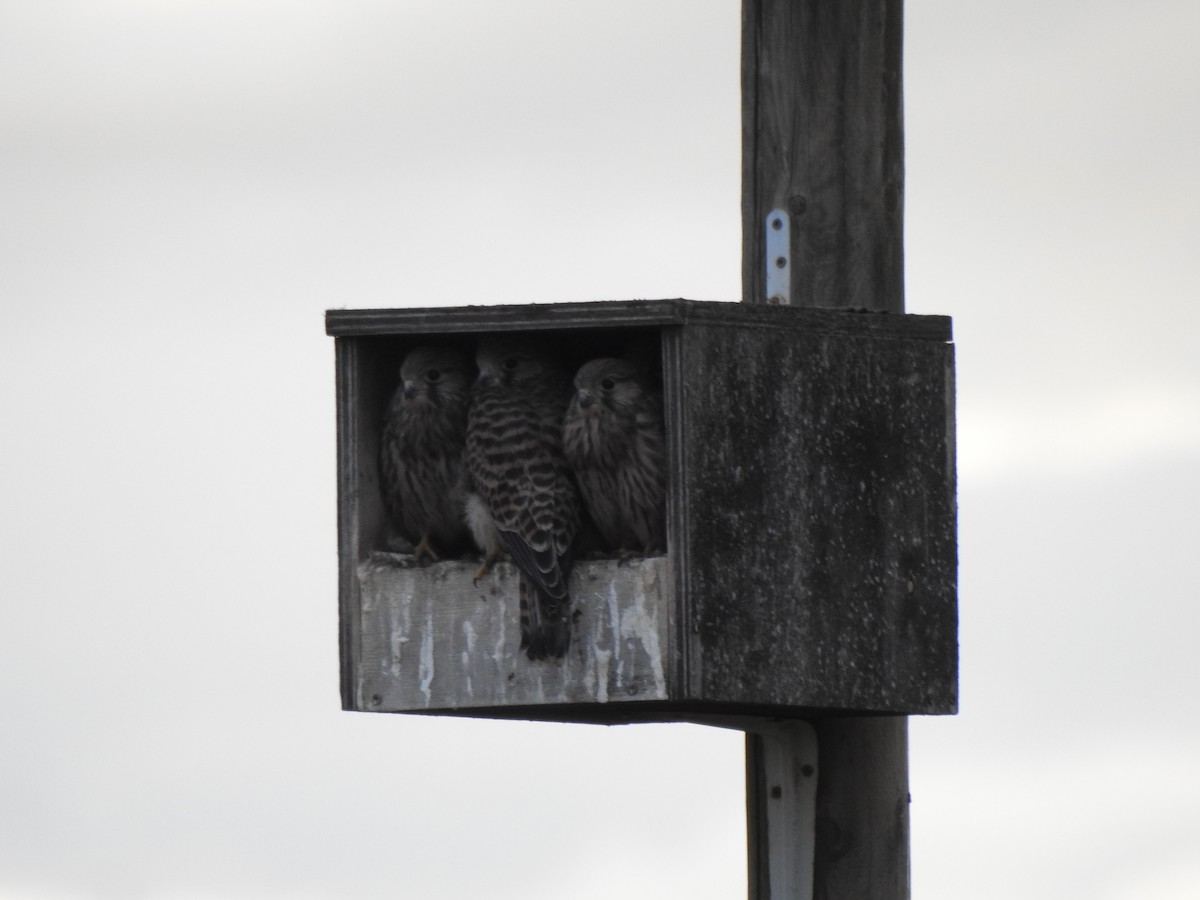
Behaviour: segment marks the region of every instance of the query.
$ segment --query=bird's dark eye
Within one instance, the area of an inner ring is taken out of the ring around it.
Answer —
[[[507,371],[512,371],[516,369],[518,365],[518,359],[514,357],[510,357],[503,360],[502,365],[503,369]]]
[[[427,381],[432,383],[440,380],[441,374],[440,370],[434,369],[429,369],[426,375]]]
[[[602,389],[606,391],[611,391],[615,386],[615,380],[612,378],[606,378],[602,380],[601,385]]]

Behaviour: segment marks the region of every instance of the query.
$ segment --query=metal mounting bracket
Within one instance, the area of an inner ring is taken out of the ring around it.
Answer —
[[[780,209],[774,209],[767,214],[765,222],[765,268],[766,302],[775,305],[791,305],[791,295],[790,223],[787,211]]]

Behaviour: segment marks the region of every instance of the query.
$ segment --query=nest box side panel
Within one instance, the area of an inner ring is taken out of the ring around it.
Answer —
[[[704,701],[891,713],[949,713],[957,708],[957,644],[952,345],[936,340],[733,326],[686,328],[682,342],[684,469],[690,646],[688,689]]]
[[[360,652],[360,609],[356,563],[359,558],[361,509],[360,504],[360,484],[363,479],[360,442],[361,422],[357,400],[360,389],[360,375],[359,342],[351,338],[340,338],[335,342],[337,449],[338,543],[339,571],[339,644],[341,696],[343,709],[354,709],[356,676],[354,663]]]

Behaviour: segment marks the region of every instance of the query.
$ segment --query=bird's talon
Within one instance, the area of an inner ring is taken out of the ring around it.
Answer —
[[[413,554],[419,564],[424,557],[428,557],[431,562],[439,562],[440,558],[429,543],[428,536],[423,536],[420,542],[414,549]]]
[[[508,558],[508,555],[502,551],[496,551],[487,553],[484,557],[479,567],[473,575],[473,584],[478,587],[478,580],[488,574],[496,562]]]

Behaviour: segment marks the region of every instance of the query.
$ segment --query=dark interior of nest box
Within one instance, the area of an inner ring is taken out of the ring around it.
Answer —
[[[372,335],[355,337],[357,425],[354,439],[357,450],[359,559],[374,551],[389,551],[388,524],[380,487],[378,461],[383,420],[390,400],[400,381],[400,366],[406,355],[419,346],[431,345],[460,349],[474,361],[477,344],[484,335],[476,332],[404,335]],[[663,385],[662,350],[663,330],[656,327],[626,327],[617,329],[559,329],[514,331],[509,333],[531,338],[572,377],[585,362],[600,357],[626,358],[638,365],[660,392]]]

